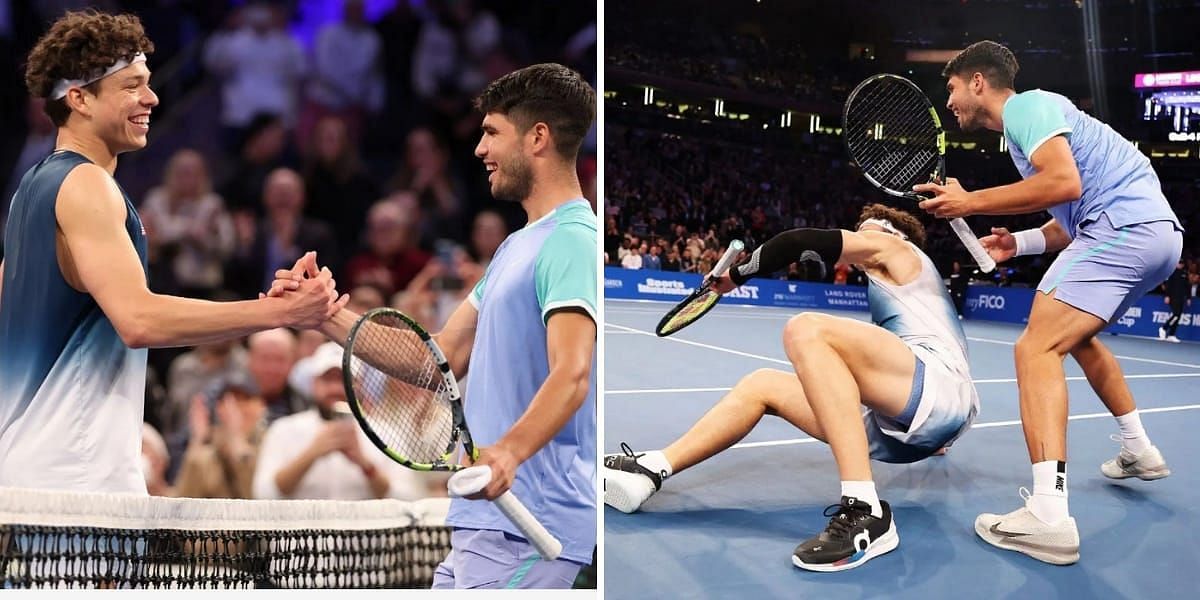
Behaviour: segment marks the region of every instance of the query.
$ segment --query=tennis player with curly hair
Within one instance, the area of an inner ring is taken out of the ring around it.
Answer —
[[[151,89],[146,57],[155,50],[137,17],[88,11],[66,13],[42,36],[28,56],[25,79],[31,95],[46,99],[45,111],[58,128],[55,150],[23,175],[13,199],[6,230],[0,308],[0,486],[146,494],[140,456],[147,348],[197,344],[240,337],[256,331],[283,326],[316,326],[340,307],[330,272],[303,283],[296,295],[241,302],[217,303],[153,294],[147,284],[147,237],[133,204],[113,177],[119,154],[144,148],[158,97]]]

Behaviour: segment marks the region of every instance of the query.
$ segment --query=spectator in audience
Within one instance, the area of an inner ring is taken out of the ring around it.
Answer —
[[[315,250],[322,261],[333,269],[339,262],[335,242],[328,226],[324,223],[305,218],[302,214],[305,201],[305,192],[302,179],[295,171],[287,168],[280,168],[270,172],[261,195],[266,216],[251,232],[239,231],[237,248],[228,266],[227,275],[228,286],[243,297],[254,297],[261,291],[269,288],[277,269],[288,268],[307,250]]]
[[[174,487],[176,497],[250,499],[259,444],[267,423],[267,409],[253,379],[246,372],[236,372],[216,381],[207,394],[199,394],[193,397],[189,416],[190,437]]]
[[[398,202],[390,198],[378,202],[371,208],[368,217],[366,234],[368,250],[354,257],[347,263],[345,271],[350,288],[366,284],[379,288],[387,297],[405,288],[429,261],[430,255],[416,246],[416,237],[414,233],[414,211],[403,210]],[[263,289],[271,287],[269,283]]]
[[[167,377],[168,405],[163,415],[164,428],[161,432],[167,443],[173,460],[168,471],[172,477],[178,470],[179,462],[187,445],[189,432],[187,425],[188,410],[193,397],[204,392],[213,380],[223,378],[245,369],[248,361],[247,354],[239,343],[231,340],[199,345],[192,350],[178,356],[170,364]]]
[[[482,61],[500,47],[502,31],[500,22],[490,11],[476,9],[473,0],[431,0],[430,5],[434,17],[426,20],[420,29],[413,57],[413,88],[420,99],[435,106],[435,110],[442,113],[456,112],[466,106],[466,100],[481,89],[489,81],[483,70]]]
[[[315,405],[312,409],[279,419],[268,428],[261,444],[252,489],[256,498],[328,499],[349,500],[390,497],[411,500],[427,496],[429,491],[426,481],[413,471],[401,466],[376,449],[357,425],[345,405],[346,399],[342,378],[342,348],[336,342],[326,342],[309,359]]]
[[[400,167],[390,180],[388,187],[391,191],[404,190],[415,194],[421,210],[422,220],[418,223],[419,239],[428,242],[437,239],[449,237],[458,239],[462,237],[462,200],[466,195],[466,185],[451,173],[448,147],[429,127],[418,127],[410,132],[406,138],[405,155]]]
[[[317,121],[304,178],[307,198],[305,215],[331,225],[339,248],[344,253],[352,252],[360,244],[362,231],[370,205],[378,196],[378,188],[366,172],[353,142],[348,135],[346,123],[338,116],[326,116]]]
[[[266,417],[268,423],[288,415],[303,411],[309,407],[307,399],[298,393],[288,382],[288,375],[293,368],[297,359],[297,345],[296,336],[288,329],[279,328],[255,333],[248,338],[248,347],[246,368],[253,379],[255,394],[263,399],[267,410]]]
[[[658,244],[653,244],[649,245],[647,250],[647,245],[643,242],[642,249],[643,256],[642,261],[643,265],[642,268],[650,270],[662,271],[662,262],[659,256],[661,249]]]
[[[362,139],[362,128],[366,117],[379,112],[383,108],[385,89],[381,57],[382,43],[379,35],[366,20],[363,0],[345,0],[343,7],[343,21],[326,24],[318,33],[314,50],[313,72],[306,89],[307,101],[298,130],[298,138],[303,145],[308,138],[308,133],[321,118],[335,116],[345,123],[351,145],[357,145]]]
[[[152,496],[173,496],[173,491],[167,480],[167,468],[170,462],[170,455],[163,438],[155,428],[147,423],[143,423],[141,446],[142,464],[142,470],[145,477],[148,493]]]
[[[26,120],[28,128],[24,141],[14,163],[6,186],[0,199],[0,247],[3,241],[5,219],[9,206],[9,202],[15,193],[22,177],[31,168],[39,162],[54,149],[57,133],[57,129],[44,110],[45,98],[29,97],[26,102]]]
[[[681,270],[681,264],[678,250],[673,246],[669,246],[665,259],[662,260],[661,265],[661,271],[677,272]]]
[[[255,2],[232,14],[232,28],[212,34],[204,50],[204,65],[221,80],[222,90],[221,124],[226,128],[226,148],[236,147],[246,128],[257,114],[277,116],[288,126],[294,123],[298,88],[307,68],[304,50],[285,30],[282,16],[266,3]]]
[[[509,233],[504,219],[494,211],[486,210],[477,214],[472,225],[470,249],[470,256],[481,268],[486,268],[491,261],[496,251]]]
[[[280,167],[292,167],[296,161],[287,144],[287,134],[282,122],[278,117],[260,113],[252,119],[239,146],[239,159],[231,176],[227,178],[221,188],[221,195],[236,220],[241,212],[253,216],[261,213],[260,200],[267,177]]]
[[[628,252],[621,261],[621,266],[626,269],[636,270],[643,268],[643,263],[640,246],[635,246],[631,244]]]
[[[205,159],[196,150],[184,149],[175,153],[166,166],[162,185],[149,190],[140,210],[140,215],[147,234],[150,262],[165,262],[171,265],[169,273],[172,280],[168,286],[156,281],[155,289],[165,290],[169,287],[172,294],[209,299],[223,285],[223,262],[233,253],[235,241],[233,223],[221,198],[212,191]]]
[[[354,288],[350,291],[350,298],[346,308],[352,312],[360,315],[371,309],[386,306],[385,297],[379,289],[372,285],[361,285]]]
[[[952,263],[951,273],[948,278],[948,288],[959,318],[962,319],[964,315],[965,299],[968,287],[969,277],[962,269],[960,262],[956,260]]]

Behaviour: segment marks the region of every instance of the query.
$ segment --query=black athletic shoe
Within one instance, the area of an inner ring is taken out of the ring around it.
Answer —
[[[605,503],[625,513],[631,513],[639,509],[641,505],[661,487],[665,474],[652,471],[641,465],[638,461],[645,454],[635,454],[627,444],[622,441],[621,446],[623,454],[605,456],[603,474],[604,498]]]
[[[803,542],[795,549],[792,560],[795,566],[808,570],[827,572],[839,571],[858,567],[873,558],[897,548],[899,541],[889,504],[881,500],[882,518],[872,517],[870,505],[853,497],[843,496],[839,505],[831,505],[825,509],[824,515],[832,517],[826,529],[817,536]]]

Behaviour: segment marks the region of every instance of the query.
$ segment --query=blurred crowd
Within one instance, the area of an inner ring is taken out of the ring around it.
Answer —
[[[36,100],[27,98],[19,77],[23,58],[39,34],[66,9],[96,8],[139,14],[157,50],[149,62],[164,101],[155,110],[149,147],[136,154],[167,152],[166,164],[157,175],[118,169],[118,182],[154,177],[144,193],[130,193],[143,221],[149,244],[150,287],[157,292],[216,300],[248,299],[269,288],[275,269],[290,267],[305,251],[316,250],[319,264],[330,267],[357,311],[392,305],[436,331],[480,278],[503,239],[525,221],[521,208],[492,200],[482,165],[473,155],[482,120],[470,103],[489,81],[528,64],[553,61],[567,64],[595,83],[595,4],[541,10],[519,3],[466,0],[289,2],[64,1],[35,3],[0,17],[0,45],[5,49],[2,104],[21,108],[1,115],[6,135],[0,142],[0,187],[10,199],[23,173],[54,149],[55,131]],[[352,499],[388,496],[405,499],[445,494],[444,479],[402,469],[372,447],[345,410],[339,347],[315,332],[278,329],[230,342],[150,351],[143,450],[149,488],[153,494],[195,497]],[[208,111],[210,144],[176,144],[184,129]],[[595,135],[581,152],[580,179],[594,202]],[[197,101],[208,88],[216,102]],[[0,226],[9,206],[0,202]]]

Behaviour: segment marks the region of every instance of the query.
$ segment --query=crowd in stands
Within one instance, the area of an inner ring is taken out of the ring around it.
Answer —
[[[25,32],[42,31],[65,9],[93,6],[113,12],[137,11],[158,49],[149,62],[152,71],[172,62],[179,50],[195,40],[196,93],[206,85],[217,90],[213,106],[164,102],[155,109],[154,122],[169,123],[174,110],[211,110],[213,150],[191,147],[172,149],[155,186],[131,199],[141,214],[149,245],[149,282],[153,291],[213,300],[251,299],[269,287],[276,269],[290,267],[305,251],[316,250],[319,264],[330,267],[355,310],[394,305],[435,331],[478,281],[504,238],[525,221],[521,207],[492,200],[482,165],[473,155],[482,121],[471,102],[488,82],[527,64],[561,61],[595,82],[595,7],[582,5],[546,11],[514,3],[498,5],[470,0],[399,0],[385,4],[346,0],[337,17],[318,25],[307,39],[299,26],[304,7],[291,2],[67,2],[14,16]],[[394,463],[370,444],[344,408],[340,347],[316,332],[276,329],[236,341],[150,351],[143,450],[149,490],[154,494],[196,497],[354,499],[388,496],[405,499],[445,494],[444,477],[419,475]],[[22,174],[53,150],[55,134],[37,99],[26,99],[21,85],[21,109],[0,145],[0,187],[10,199]],[[595,135],[586,140],[580,162],[581,181],[594,202]],[[0,41],[22,58],[37,36],[7,37],[0,22]],[[173,133],[151,125],[151,144],[139,153],[159,153]],[[20,65],[6,57],[0,66],[19,72]],[[8,205],[0,203],[0,242]],[[16,83],[11,76],[3,82],[7,95]],[[382,6],[385,14],[368,15],[367,8]]]

